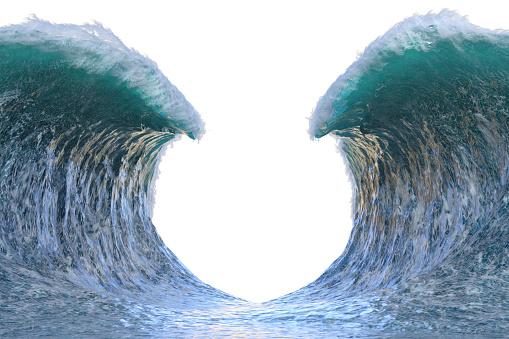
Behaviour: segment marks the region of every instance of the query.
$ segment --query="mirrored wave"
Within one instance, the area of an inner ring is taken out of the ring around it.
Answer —
[[[198,139],[205,130],[197,112],[158,69],[155,63],[126,46],[102,25],[56,25],[34,18],[24,24],[0,28],[0,333],[7,337],[46,335],[56,336],[157,337],[216,337],[241,335],[255,338],[411,336],[503,336],[509,328],[507,186],[509,163],[508,151],[509,35],[503,31],[490,31],[475,26],[451,11],[409,18],[373,42],[321,98],[310,120],[310,134],[317,138],[330,134],[340,139],[341,151],[348,161],[356,186],[354,226],[346,250],[315,282],[295,292],[264,304],[253,304],[228,295],[198,280],[163,243],[151,221],[154,179],[160,150],[183,135]]]

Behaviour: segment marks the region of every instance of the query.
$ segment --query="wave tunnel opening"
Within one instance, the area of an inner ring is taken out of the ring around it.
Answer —
[[[225,292],[249,301],[260,302],[271,300],[299,289],[317,279],[341,254],[348,240],[352,225],[352,183],[334,138],[312,143],[304,132],[293,138],[286,132],[283,138],[274,137],[249,143],[213,135],[206,135],[198,144],[189,139],[179,141],[167,149],[158,166],[159,174],[155,183],[155,202],[152,220],[164,242],[187,268],[203,281]],[[244,139],[253,140],[244,129]]]

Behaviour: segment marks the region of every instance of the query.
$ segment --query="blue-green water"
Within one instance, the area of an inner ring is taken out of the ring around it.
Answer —
[[[327,337],[504,337],[509,331],[508,202],[509,152],[509,33],[484,30],[449,12],[407,19],[373,42],[353,65],[336,81],[318,103],[310,122],[310,133],[317,138],[330,134],[339,138],[357,187],[353,229],[346,250],[316,281],[298,291],[261,305],[239,300],[197,280],[162,242],[151,222],[152,182],[160,149],[181,134],[199,139],[204,130],[198,114],[153,62],[124,46],[112,33],[98,25],[55,25],[35,19],[22,25],[0,28],[0,335],[7,337],[172,337],[322,338]]]

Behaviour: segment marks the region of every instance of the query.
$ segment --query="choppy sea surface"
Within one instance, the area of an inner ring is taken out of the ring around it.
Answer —
[[[507,337],[509,330],[509,190],[509,32],[487,30],[474,25],[451,11],[407,18],[372,43],[320,99],[309,123],[312,137],[335,136],[350,167],[356,187],[354,226],[344,253],[313,283],[288,295],[262,304],[249,303],[222,292],[198,280],[164,244],[152,223],[153,184],[161,149],[181,135],[198,138],[205,132],[200,116],[150,59],[125,46],[112,32],[99,25],[57,25],[34,18],[23,24],[0,28],[0,337],[141,337],[184,338],[238,337],[257,338],[438,337],[452,338]]]

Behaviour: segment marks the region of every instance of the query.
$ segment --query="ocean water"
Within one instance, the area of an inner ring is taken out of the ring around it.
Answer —
[[[146,337],[179,338],[243,337],[256,338],[437,337],[507,337],[509,330],[509,230],[508,226],[509,130],[509,32],[485,30],[449,11],[406,19],[373,42],[320,99],[310,121],[310,134],[316,138],[331,135],[340,139],[341,153],[349,163],[356,189],[354,226],[344,253],[313,283],[290,294],[260,305],[240,300],[201,282],[167,249],[150,220],[158,158],[163,148],[183,135],[198,139],[204,132],[203,124],[194,108],[158,69],[155,63],[124,45],[113,33],[99,25],[57,25],[34,18],[23,24],[0,28],[0,337]]]

